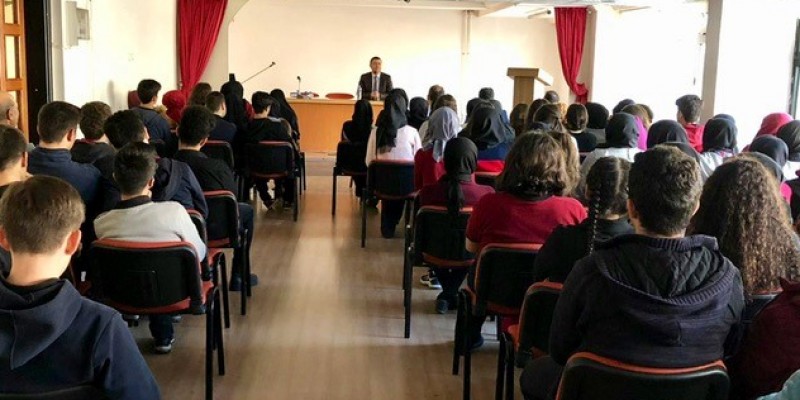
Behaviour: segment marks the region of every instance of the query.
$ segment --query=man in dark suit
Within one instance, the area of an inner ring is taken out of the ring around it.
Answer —
[[[373,57],[370,61],[371,72],[363,74],[360,79],[359,84],[361,91],[361,99],[374,100],[383,100],[393,88],[392,80],[390,75],[381,72],[382,60],[378,57]]]

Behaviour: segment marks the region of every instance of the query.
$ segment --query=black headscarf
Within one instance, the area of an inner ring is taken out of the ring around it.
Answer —
[[[724,119],[729,121],[734,124],[736,123],[734,117],[728,114],[721,113],[714,116],[712,119]]]
[[[473,174],[477,168],[477,162],[478,150],[475,144],[470,140],[466,138],[453,138],[447,142],[444,153],[444,165],[446,173],[442,179],[448,183],[447,198],[447,203],[448,211],[451,216],[457,216],[460,209],[465,205],[465,198],[460,183],[465,182],[471,182]]]
[[[243,98],[244,90],[242,84],[235,80],[235,75],[230,73],[230,80],[221,86],[220,92],[225,96],[226,110],[227,110],[224,119],[234,124],[241,131],[245,130],[247,125],[248,121]]]
[[[685,154],[691,157],[700,164],[701,158],[699,154],[690,144],[682,142],[666,142],[660,144],[662,145],[674,147],[680,150]]]
[[[788,160],[795,162],[800,162],[800,121],[795,120],[784,125],[778,130],[777,137],[779,138],[787,145],[789,153]]]
[[[474,141],[479,150],[485,150],[496,146],[502,143],[513,141],[515,136],[513,132],[507,124],[503,123],[500,112],[493,107],[478,107],[473,113],[468,129],[467,136]]]
[[[416,97],[411,99],[410,104],[410,109],[408,117],[408,125],[412,126],[416,129],[419,130],[424,121],[428,120],[428,105],[427,100],[421,97]]]
[[[633,100],[629,99],[624,99],[619,102],[613,109],[613,114],[617,114],[621,112],[622,112],[623,109],[629,105],[637,104]]]
[[[606,128],[606,141],[609,148],[637,148],[638,144],[638,128],[635,117],[626,113],[620,113],[612,116]]]
[[[703,136],[703,148],[704,152],[723,151],[735,151],[737,144],[737,139],[738,131],[736,125],[731,119],[725,118],[720,115],[708,121],[705,126]]]
[[[786,143],[774,136],[766,135],[762,135],[754,139],[749,148],[749,151],[764,154],[774,161],[780,168],[784,167],[787,161],[789,151]]]
[[[607,108],[601,104],[597,103],[590,102],[585,104],[587,110],[588,116],[587,128],[592,129],[605,129],[608,123],[609,116],[609,112]]]
[[[409,102],[409,98],[405,90],[401,88],[394,88],[389,92],[387,96],[388,98],[388,95],[395,94],[400,96],[403,98],[406,109],[407,110],[408,110]]]
[[[275,89],[270,92],[270,94],[277,102],[280,106],[280,117],[286,119],[290,124],[293,130],[294,131],[299,133],[297,116],[291,106],[286,99],[285,94],[281,89]]]
[[[398,130],[408,124],[406,116],[406,104],[402,95],[392,90],[386,98],[384,102],[384,109],[378,117],[376,135],[376,149],[390,148],[394,148]]]
[[[369,101],[365,99],[356,101],[351,119],[352,132],[348,133],[348,139],[353,142],[364,142],[368,139],[371,132],[373,121],[373,110]]]
[[[782,169],[773,159],[768,156],[758,152],[748,152],[747,155],[757,160],[765,167],[775,176],[779,183],[785,180]]]
[[[510,125],[510,121],[507,114],[502,105],[498,100],[493,99],[489,101],[495,109],[497,109],[500,113],[502,121],[507,124]]]
[[[478,98],[474,98],[470,100],[469,100],[466,106],[466,121],[468,122],[470,119],[474,111],[478,104],[484,102],[482,99]]]
[[[661,120],[651,125],[648,131],[647,144],[647,148],[649,149],[659,144],[668,142],[689,143],[688,137],[685,130],[677,121],[671,120]]]

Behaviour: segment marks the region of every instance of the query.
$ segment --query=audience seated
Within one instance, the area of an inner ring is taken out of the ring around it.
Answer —
[[[724,344],[732,326],[738,322],[744,302],[739,271],[719,250],[715,239],[701,235],[684,237],[684,232],[697,205],[700,192],[699,168],[696,162],[676,149],[660,146],[636,156],[629,174],[628,214],[637,234],[619,236],[596,247],[592,254],[578,262],[568,276],[556,306],[551,329],[549,355],[535,360],[527,365],[520,379],[525,399],[553,398],[562,367],[574,352],[586,351],[632,364],[660,368],[676,368],[696,366],[722,359],[724,352]]]
[[[237,194],[237,187],[233,172],[224,161],[207,157],[201,150],[207,141],[216,119],[214,115],[206,108],[202,106],[190,106],[185,108],[179,125],[179,149],[175,155],[175,160],[186,163],[191,169],[204,192],[225,190]],[[247,229],[247,246],[243,253],[239,248],[235,249],[234,254],[233,265],[239,265],[245,254],[249,254],[254,230],[254,209],[247,203],[238,203],[241,229]],[[233,269],[230,284],[231,290],[239,291],[242,281],[239,269]],[[256,279],[251,279],[251,284],[258,284]]]
[[[437,101],[441,96],[445,95],[445,90],[442,86],[437,84],[438,85],[432,85],[429,89],[427,97],[428,107],[433,108]],[[429,114],[433,112],[433,109],[429,109]]]
[[[208,94],[205,100],[205,105],[215,116],[216,123],[209,136],[209,140],[223,141],[232,145],[234,141],[237,131],[237,127],[232,123],[225,120],[224,118],[227,112],[225,98],[220,92],[214,91]]]
[[[94,220],[95,230],[99,239],[111,239],[146,242],[186,241],[192,244],[200,261],[206,257],[206,247],[190,217],[181,204],[171,201],[153,202],[151,198],[157,166],[156,159],[157,155],[154,147],[146,143],[133,142],[120,149],[115,157],[113,174],[121,193],[121,200],[113,210],[103,213]],[[171,315],[154,315],[150,317],[150,330],[154,340],[154,351],[163,354],[169,353],[175,340]]]
[[[343,124],[341,136],[345,147],[340,149],[337,153],[337,163],[349,170],[356,171],[366,171],[366,165],[363,163],[366,156],[366,147],[373,125],[373,108],[368,100],[363,99],[356,101],[351,119]],[[352,176],[356,189],[356,196],[361,197],[366,181],[366,176]]]
[[[612,113],[610,114],[615,115],[621,113],[625,108],[626,107],[631,105],[635,105],[636,103],[634,100],[630,99],[624,99],[620,101],[619,101],[616,106],[612,109]]]
[[[553,90],[547,90],[544,96],[544,99],[548,101],[551,104],[555,104],[560,102],[560,98],[557,92]]]
[[[367,166],[374,160],[390,160],[413,161],[416,153],[422,146],[418,131],[407,123],[406,112],[406,103],[401,93],[391,91],[384,101],[384,109],[368,139],[365,162]],[[394,237],[396,226],[402,215],[405,201],[399,200],[383,200],[381,212],[381,233],[384,238],[390,238]]]
[[[472,119],[473,113],[479,106],[488,107],[491,103],[485,100],[478,98],[473,98],[467,102],[466,109],[466,114],[464,128],[462,129],[466,129],[471,119]]]
[[[476,184],[474,180],[474,173],[477,167],[477,148],[471,140],[464,138],[453,138],[447,142],[447,146],[444,148],[443,161],[445,173],[438,181],[424,186],[419,194],[419,202],[421,206],[448,206],[448,212],[456,218],[462,207],[472,207],[486,194],[495,193],[491,187]],[[425,283],[432,287],[440,284],[442,291],[437,297],[436,304],[436,311],[441,314],[456,308],[458,291],[467,273],[466,269],[433,268],[433,275],[429,277],[430,283]],[[446,107],[437,110],[431,118],[432,120],[438,118],[437,113],[444,112],[449,113],[453,111]]]
[[[647,149],[648,137],[648,131],[652,122],[648,114],[643,106],[638,104],[632,104],[623,108],[621,112],[633,115],[635,117],[638,131],[638,148],[645,150]]]
[[[588,117],[588,113],[586,107],[581,104],[573,104],[568,107],[564,120],[565,127],[571,135],[575,138],[579,152],[586,153],[593,151],[597,146],[597,138],[593,135],[586,132]]]
[[[157,167],[152,194],[153,201],[174,201],[180,203],[185,209],[193,209],[201,213],[205,218],[208,214],[208,208],[200,186],[189,166],[182,162],[166,158],[159,158],[157,162]],[[116,113],[107,119],[104,129],[113,147],[118,150],[131,143],[147,142],[146,130],[142,122],[132,110],[124,110]],[[113,173],[115,156],[109,156],[98,160],[95,164],[103,175],[103,211],[107,211],[115,207],[120,198],[120,193],[114,178]]]
[[[564,282],[576,262],[592,252],[596,246],[617,236],[634,233],[627,217],[628,183],[628,173],[630,169],[630,162],[616,157],[605,157],[598,160],[592,167],[587,176],[587,184],[585,197],[589,200],[589,217],[578,225],[558,226],[548,238],[536,258],[533,268],[534,281]]]
[[[756,132],[756,137],[766,135],[773,136],[777,135],[780,128],[784,125],[792,121],[793,119],[790,115],[782,112],[768,114],[762,119],[762,123],[757,133]]]
[[[428,133],[422,143],[422,149],[417,152],[414,158],[414,163],[415,187],[419,190],[428,185],[435,184],[445,173],[443,159],[447,143],[451,140],[457,137],[460,128],[457,113],[448,107],[443,107],[434,111],[429,119]]]
[[[775,136],[765,135],[754,138],[749,147],[749,152],[754,152],[764,154],[774,161],[780,168],[785,180],[787,176],[791,177],[793,175],[787,175],[784,170],[787,164],[789,155],[789,150],[787,144]]]
[[[669,142],[674,142],[679,143],[690,144],[686,131],[680,123],[672,120],[662,120],[653,124],[648,131],[647,143],[646,145],[647,149],[653,148],[657,145]]]
[[[244,89],[241,83],[235,80],[235,77],[231,73],[230,80],[221,86],[220,92],[224,95],[226,106],[226,112],[224,119],[237,127],[237,132],[241,134],[246,132],[248,123],[253,119],[254,112],[252,107],[244,98]]]
[[[14,97],[8,92],[4,91],[0,91],[0,125],[8,125],[18,129],[18,125],[20,114],[19,109]]]
[[[580,181],[580,157],[577,146],[576,141],[573,136],[562,131],[551,131],[546,133],[555,139],[559,144],[563,152],[565,169],[568,178],[565,183],[565,187],[563,191],[563,195],[572,197]]]
[[[535,99],[533,101],[528,109],[525,119],[525,127],[524,132],[528,132],[534,130],[534,117],[536,113],[542,106],[546,104],[551,104],[547,100],[543,99]]]
[[[430,114],[443,107],[448,107],[458,114],[457,100],[451,95],[449,94],[443,94],[438,97],[435,103],[431,103]],[[426,119],[422,124],[418,132],[423,142],[425,141],[428,134],[429,119]]]
[[[213,91],[212,87],[209,83],[205,82],[198,82],[193,88],[189,96],[186,106],[197,105],[204,106],[208,105],[206,103],[208,95]]]
[[[722,164],[724,160],[736,154],[738,131],[734,121],[731,119],[716,117],[708,121],[704,127],[703,142],[703,150],[700,163],[701,171],[701,175],[707,179],[713,172],[716,168]]]
[[[149,142],[159,141],[164,144],[164,148],[167,154],[173,154],[177,146],[177,138],[171,132],[169,123],[156,109],[158,98],[158,94],[161,89],[161,84],[154,80],[150,79],[146,79],[139,82],[137,89],[137,95],[142,104],[132,109],[142,121],[149,135]]]
[[[586,132],[592,134],[596,137],[598,146],[605,145],[606,141],[606,136],[605,131],[609,118],[609,113],[605,106],[598,103],[588,102],[585,106],[588,114],[588,118]]]
[[[101,390],[109,399],[160,399],[159,388],[124,321],[116,311],[81,296],[71,284],[60,279],[81,243],[80,225],[84,218],[84,206],[78,192],[67,183],[57,178],[39,176],[11,186],[0,202],[0,245],[13,254],[14,266],[8,278],[0,278],[0,377],[0,393],[39,393],[89,384]]]
[[[429,105],[425,99],[421,97],[415,97],[410,100],[409,108],[408,121],[408,125],[415,128],[415,129],[419,130],[422,124],[428,119],[429,113]]]
[[[524,103],[520,103],[515,106],[512,110],[510,114],[510,124],[515,133],[515,136],[518,136],[525,132],[525,119],[529,109],[529,105]]]
[[[783,169],[786,179],[793,179],[797,177],[797,171],[800,170],[800,121],[795,120],[784,125],[778,130],[777,137],[783,141],[788,146],[788,157],[787,162]]]
[[[291,134],[294,140],[299,141],[300,139],[300,133],[297,115],[287,100],[284,93],[281,89],[275,89],[270,92],[270,95],[280,107],[280,113],[279,117],[289,122],[291,129]]]
[[[557,104],[543,104],[536,112],[533,118],[533,123],[539,122],[544,126],[543,130],[552,131],[564,131],[564,127],[561,120],[563,119],[561,111]]]
[[[476,107],[467,126],[459,135],[469,138],[475,143],[478,149],[478,172],[500,173],[503,169],[506,157],[514,143],[515,135],[511,128],[502,121],[499,111],[490,105]]]
[[[176,129],[180,121],[183,110],[186,106],[187,101],[184,93],[179,90],[171,90],[164,94],[162,102],[166,109],[165,113],[171,129]]]
[[[633,163],[635,155],[642,151],[637,147],[638,141],[638,132],[635,118],[631,115],[626,113],[620,113],[611,117],[605,130],[606,138],[606,148],[597,148],[585,158],[581,165],[581,183],[578,188],[581,192],[585,184],[585,179],[591,167],[597,159],[604,157],[618,157]]]
[[[769,170],[776,179],[779,185],[779,189],[782,197],[789,203],[793,194],[792,189],[786,182],[781,167],[771,157],[759,152],[745,152],[741,156],[753,158]]]
[[[85,104],[80,110],[80,116],[79,127],[85,138],[76,141],[71,150],[72,160],[81,163],[91,164],[100,159],[114,154],[115,150],[109,143],[103,129],[103,126],[106,120],[112,113],[111,109],[107,104],[97,101],[93,101]]]
[[[0,197],[5,193],[12,183],[22,181],[28,178],[30,175],[26,172],[28,163],[27,142],[21,131],[8,125],[0,125]],[[10,254],[5,248],[0,248],[0,276],[3,277],[7,276],[11,267],[11,259]]]

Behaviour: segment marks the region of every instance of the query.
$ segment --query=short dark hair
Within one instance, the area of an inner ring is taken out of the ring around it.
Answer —
[[[99,140],[103,135],[105,130],[103,130],[106,119],[112,115],[112,111],[109,105],[100,101],[93,101],[83,105],[80,110],[80,119],[79,124],[84,137],[90,140]]]
[[[556,91],[552,90],[548,90],[544,95],[544,99],[551,103],[556,103],[560,102],[560,97]]]
[[[81,116],[80,109],[76,106],[66,102],[60,101],[53,101],[43,106],[38,113],[37,124],[37,130],[42,141],[46,143],[56,143],[62,141],[70,129],[77,129]]]
[[[373,56],[370,60],[370,65],[373,61],[377,60],[382,61],[381,58],[377,56]]]
[[[211,91],[207,96],[205,102],[205,106],[213,113],[214,113],[220,110],[223,104],[225,104],[225,96],[221,92],[215,91]]]
[[[582,131],[586,129],[588,121],[588,113],[586,108],[584,105],[575,103],[569,106],[567,110],[565,118],[565,122],[567,129],[574,131]]]
[[[191,146],[195,146],[199,144],[205,139],[209,137],[210,133],[214,128],[216,124],[216,119],[213,113],[203,106],[194,105],[185,108],[178,128],[178,135],[181,143]]]
[[[637,210],[642,227],[653,233],[663,235],[675,235],[685,230],[688,225],[698,203],[701,188],[699,165],[695,160],[677,149],[669,146],[659,145],[645,152],[637,154],[629,174],[629,197]]]
[[[489,87],[484,87],[479,90],[479,95],[478,97],[482,100],[493,100],[495,95],[493,88]]]
[[[684,95],[677,99],[675,104],[677,105],[679,111],[686,122],[692,123],[699,122],[702,105],[702,101],[697,95]]]
[[[11,248],[15,253],[34,254],[47,254],[56,251],[70,232],[78,230],[85,217],[85,206],[77,190],[70,184],[58,178],[41,175],[32,177],[22,182],[13,183],[0,200],[0,226],[4,231]]]
[[[142,104],[149,103],[153,98],[157,96],[162,87],[158,81],[151,79],[145,79],[140,81],[137,87],[137,95]]]
[[[7,169],[14,163],[19,161],[27,150],[27,142],[22,132],[16,128],[6,125],[0,125],[0,171],[3,171]]]
[[[256,91],[252,96],[252,105],[255,113],[261,113],[275,104],[275,100],[267,93],[262,91]]]
[[[212,92],[212,88],[210,84],[206,82],[199,82],[194,86],[187,102],[187,105],[200,105],[202,106],[206,104],[208,94]]]
[[[111,144],[117,149],[119,149],[132,142],[143,142],[145,139],[145,127],[139,116],[133,110],[123,110],[115,113],[107,119],[104,125],[104,130]]]
[[[157,166],[156,162],[157,154],[155,149],[152,145],[141,142],[135,142],[127,145],[120,150],[116,155],[113,169],[114,179],[123,195],[131,195],[139,193],[146,187],[148,182],[154,177]]]

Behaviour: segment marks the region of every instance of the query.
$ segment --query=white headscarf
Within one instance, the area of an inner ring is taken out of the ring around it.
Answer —
[[[423,141],[423,149],[428,150],[433,149],[433,157],[435,161],[439,162],[443,159],[446,142],[453,138],[457,137],[460,127],[457,113],[448,107],[442,107],[433,112],[428,121],[428,127],[427,132]]]

